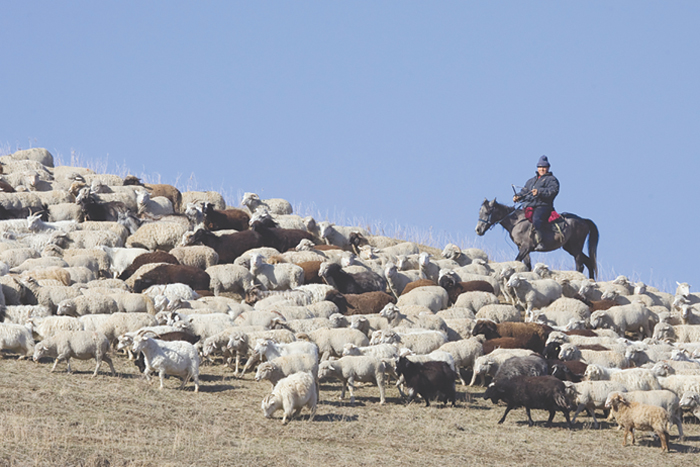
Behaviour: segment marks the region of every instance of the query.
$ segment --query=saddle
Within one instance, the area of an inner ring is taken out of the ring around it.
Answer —
[[[549,217],[547,221],[549,225],[555,233],[559,233],[560,235],[564,236],[564,226],[566,225],[565,220],[559,213],[554,210],[552,210]],[[531,206],[524,209],[525,218],[531,223],[533,222],[533,218],[532,220],[534,210]]]

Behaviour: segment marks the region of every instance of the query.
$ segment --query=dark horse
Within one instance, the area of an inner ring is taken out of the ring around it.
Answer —
[[[525,218],[524,210],[501,204],[495,200],[489,201],[485,199],[480,209],[476,232],[479,236],[483,236],[488,230],[498,223],[508,231],[513,242],[518,246],[519,250],[516,260],[521,261],[531,270],[530,251],[552,251],[561,247],[575,258],[576,270],[582,273],[585,265],[588,269],[590,278],[594,279],[597,272],[596,252],[599,236],[597,227],[593,221],[585,219],[570,213],[561,213],[564,222],[559,222],[560,228],[555,227],[544,233],[543,248],[535,250],[535,244],[532,233],[532,223]],[[584,254],[582,249],[588,237],[588,255]]]

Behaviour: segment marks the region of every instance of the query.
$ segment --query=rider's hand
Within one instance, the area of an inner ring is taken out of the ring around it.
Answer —
[[[513,202],[518,202],[520,198],[518,195],[514,195],[513,200]]]
[[[531,191],[532,195],[536,197],[538,193],[538,190],[536,189],[534,189]]]

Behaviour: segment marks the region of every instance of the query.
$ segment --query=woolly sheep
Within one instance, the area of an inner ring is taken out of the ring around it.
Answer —
[[[0,324],[0,352],[4,350],[8,350],[19,353],[21,354],[19,358],[29,357],[33,352],[35,344],[30,330],[22,324],[4,322]],[[0,354],[0,358],[2,358],[1,352]]]
[[[340,399],[344,398],[346,384],[349,390],[351,399],[351,404],[355,404],[354,389],[354,384],[356,381],[361,382],[370,382],[375,384],[379,387],[380,397],[380,404],[385,404],[385,397],[384,376],[386,369],[385,363],[373,357],[367,356],[345,356],[336,360],[328,361],[324,361],[319,364],[318,373],[319,379],[331,377],[337,378],[342,382]]]
[[[263,257],[258,254],[251,255],[250,272],[258,282],[262,284],[267,290],[285,290],[295,288],[303,284],[304,276],[304,272],[302,268],[296,265],[285,263],[272,265],[264,263]]]
[[[657,390],[662,388],[654,373],[648,369],[640,368],[631,368],[625,369],[611,368],[607,368],[594,364],[589,364],[585,372],[584,377],[589,380],[608,380],[620,382],[629,390]]]
[[[700,420],[700,396],[697,392],[691,391],[685,391],[682,396],[679,403],[680,408],[684,410],[691,411],[696,418]]]
[[[160,380],[160,389],[163,389],[164,378],[166,374],[182,378],[181,390],[189,380],[193,379],[195,387],[194,392],[199,392],[199,356],[194,345],[184,341],[157,341],[149,336],[147,332],[136,334],[133,340],[132,352],[136,353],[144,352],[146,366],[144,373],[147,381],[151,381],[150,372],[154,370],[158,371]]]
[[[610,407],[612,399],[621,397],[628,402],[634,402],[663,408],[669,414],[671,423],[676,425],[679,432],[679,441],[683,440],[682,416],[679,396],[671,391],[663,390],[643,391],[634,391],[624,392],[616,391],[609,394],[605,405]]]
[[[74,316],[78,317],[88,314],[111,314],[118,311],[118,306],[116,301],[111,297],[100,295],[83,295],[61,301],[58,305],[56,315]]]
[[[33,356],[34,362],[45,356],[55,357],[55,361],[51,371],[53,372],[59,362],[65,360],[67,364],[67,371],[71,373],[70,359],[75,358],[81,360],[87,360],[95,357],[97,364],[92,377],[96,376],[103,360],[109,364],[112,375],[116,374],[111,358],[107,354],[109,350],[109,342],[102,332],[88,331],[78,330],[80,331],[60,331],[51,336],[43,338],[41,342],[36,344]]]
[[[412,290],[406,294],[401,295],[398,300],[396,305],[400,308],[411,305],[421,305],[427,307],[434,313],[439,311],[448,307],[449,301],[449,297],[446,290],[444,288],[437,286],[427,286]]]
[[[307,334],[310,340],[318,346],[318,350],[322,360],[326,360],[331,356],[341,356],[343,351],[344,346],[349,342],[358,346],[365,346],[369,345],[369,341],[366,335],[357,329],[345,328],[334,328],[332,329],[319,329],[312,331]]]
[[[524,356],[535,355],[536,353],[530,350],[524,349],[497,349],[486,355],[479,356],[475,360],[472,379],[469,385],[472,386],[476,383],[477,378],[481,378],[482,385],[484,385],[486,375],[494,376],[498,368],[503,362],[509,358],[516,356]]]
[[[538,322],[552,326],[566,326],[572,320],[582,320],[587,321],[590,316],[590,311],[589,306],[577,299],[561,297],[556,300],[546,307],[533,312],[531,321]]]
[[[628,389],[622,383],[615,381],[583,381],[576,383],[565,381],[567,395],[577,407],[571,422],[574,423],[576,418],[581,411],[585,409],[593,419],[595,429],[597,429],[599,425],[595,415],[595,409],[604,410],[608,395],[614,392],[624,392]]]
[[[135,247],[147,249],[151,251],[160,250],[169,251],[179,244],[188,227],[181,223],[158,221],[160,222],[147,223],[143,224],[135,233],[128,237],[125,243],[127,247]]]
[[[171,249],[169,253],[176,257],[180,264],[199,268],[205,270],[210,267],[218,264],[219,255],[213,248],[203,245],[191,245],[189,246],[179,246]]]
[[[476,312],[475,317],[477,319],[487,319],[497,323],[508,322],[523,322],[521,312],[517,310],[514,306],[505,304],[489,304],[482,307]],[[469,292],[473,294],[477,292]]]
[[[466,370],[473,369],[477,358],[483,355],[483,349],[481,341],[476,338],[468,338],[457,341],[447,342],[437,349],[437,350],[449,353],[453,357],[456,370],[462,369]],[[463,386],[467,386],[460,371],[457,371],[460,381]]]
[[[139,190],[136,195],[138,214],[157,218],[166,215],[170,215],[174,213],[173,203],[167,198],[162,196],[158,196],[151,198],[151,196],[146,190]]]
[[[241,206],[247,207],[251,213],[254,213],[258,208],[263,207],[271,214],[286,215],[293,213],[293,209],[290,203],[284,199],[274,198],[262,200],[257,194],[250,192],[245,192],[241,200]]]
[[[315,379],[318,374],[319,363],[313,355],[307,354],[293,354],[278,357],[260,364],[257,369],[255,377],[256,381],[268,380],[274,388],[278,381],[285,377],[298,372],[309,372]]]
[[[488,305],[498,305],[499,303],[497,296],[489,292],[477,291],[468,291],[470,292],[465,292],[459,295],[454,305],[456,307],[466,308],[471,310],[475,315],[484,307]]]
[[[312,375],[305,372],[299,372],[282,379],[277,384],[271,393],[262,400],[261,408],[265,417],[270,418],[281,407],[284,412],[282,423],[285,424],[301,411],[302,407],[307,407],[310,411],[309,423],[314,418],[318,398],[317,385]]]
[[[519,272],[510,278],[507,284],[513,291],[519,303],[523,305],[527,316],[531,315],[533,309],[542,308],[549,305],[557,299],[561,297],[562,293],[561,285],[552,279],[543,279],[536,281],[525,280]]]
[[[377,343],[388,343],[407,348],[417,354],[427,354],[439,348],[447,342],[447,338],[446,334],[440,331],[418,330],[408,333],[402,333],[400,334],[390,330],[384,330],[373,333],[370,343],[373,345]]]
[[[7,322],[24,325],[29,318],[41,318],[52,315],[50,311],[47,307],[40,305],[11,305],[6,307],[5,314],[5,322]]]
[[[620,335],[623,336],[625,332],[637,333],[641,332],[643,337],[651,337],[653,327],[658,320],[657,316],[648,310],[648,308],[640,303],[636,302],[628,305],[613,306],[607,310],[599,310],[591,314],[590,319],[591,328],[599,328],[603,327],[612,329]]]
[[[234,264],[221,264],[207,267],[205,271],[210,277],[210,289],[217,296],[223,293],[229,292],[236,293],[243,295],[253,287],[255,279],[248,269],[242,266]]]
[[[384,269],[384,276],[386,277],[387,283],[393,295],[397,298],[401,296],[406,286],[413,281],[420,279],[420,273],[417,271],[405,271],[399,272],[397,266],[393,263],[389,262]]]
[[[611,408],[611,411],[619,425],[625,430],[623,441],[623,446],[626,446],[628,436],[631,432],[632,438],[632,444],[635,444],[635,430],[642,430],[653,431],[660,439],[662,452],[668,450],[670,417],[667,411],[663,408],[634,402],[628,402],[621,393],[610,398],[606,404],[606,408]]]
[[[666,340],[679,343],[700,343],[700,326],[696,325],[680,325],[672,326],[666,323],[658,323],[654,328],[653,335],[653,339]]]
[[[369,235],[364,228],[356,227],[338,226],[327,221],[318,222],[318,226],[320,233],[320,237],[329,245],[334,245],[347,250],[351,248],[349,237],[351,233],[358,232],[364,236]]]
[[[700,393],[700,376],[694,375],[670,375],[665,377],[658,377],[657,379],[662,389],[667,389],[680,396],[689,391],[692,391]]]
[[[561,345],[561,350],[559,354],[559,359],[564,361],[579,360],[589,364],[593,364],[609,368],[617,368],[621,369],[630,367],[631,363],[625,354],[621,354],[613,350],[598,351],[585,349],[579,349],[576,345],[565,343]]]

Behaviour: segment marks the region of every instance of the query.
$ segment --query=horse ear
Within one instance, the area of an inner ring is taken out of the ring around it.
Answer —
[[[493,199],[495,200],[490,201],[489,204],[491,207],[495,206],[496,200],[496,198]]]

